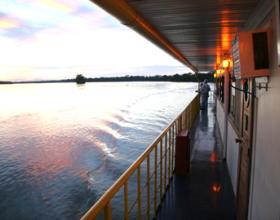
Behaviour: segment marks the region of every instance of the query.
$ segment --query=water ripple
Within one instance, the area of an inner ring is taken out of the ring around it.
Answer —
[[[97,199],[130,165],[175,117],[193,96],[196,85],[187,83],[88,83],[81,89],[72,84],[46,85],[11,85],[8,93],[0,86],[0,100],[5,100],[1,103],[0,118],[0,219],[78,219]],[[6,96],[17,97],[22,102],[9,102],[9,97],[1,97],[4,93]]]

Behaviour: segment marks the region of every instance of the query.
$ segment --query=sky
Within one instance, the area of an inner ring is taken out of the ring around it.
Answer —
[[[78,74],[82,74],[87,77],[135,75],[165,75],[190,72],[189,69],[141,36],[122,24],[116,19],[98,7],[88,0],[0,0],[0,80],[10,80],[14,81],[25,80],[37,80],[60,79],[74,78]]]

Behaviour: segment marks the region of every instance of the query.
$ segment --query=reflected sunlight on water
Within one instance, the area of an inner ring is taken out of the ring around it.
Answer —
[[[154,83],[130,82],[128,83],[88,83],[80,87],[72,83],[64,84],[38,84],[6,85],[0,86],[0,97],[1,103],[0,116],[0,219],[78,219],[93,203],[121,174],[153,140],[177,115],[195,95],[196,83]]]

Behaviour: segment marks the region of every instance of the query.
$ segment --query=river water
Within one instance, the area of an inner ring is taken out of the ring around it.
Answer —
[[[0,92],[1,105],[0,110],[0,219],[79,219],[83,214],[98,198],[144,150],[184,108],[195,95],[196,83],[146,82],[121,83],[88,83],[84,85],[77,85],[73,83],[49,84],[32,84],[0,85]]]

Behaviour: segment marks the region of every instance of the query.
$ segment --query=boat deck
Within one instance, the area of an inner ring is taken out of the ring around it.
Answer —
[[[193,130],[191,145],[192,152],[191,159],[191,166],[190,173],[186,176],[177,176],[175,175],[172,181],[161,206],[158,212],[157,219],[162,220],[178,219],[191,220],[206,220],[211,219],[215,220],[224,219],[228,220],[235,219],[235,199],[225,161],[222,160],[222,145],[220,136],[217,128],[216,119],[213,110],[213,104],[210,104],[208,110],[201,111]]]

